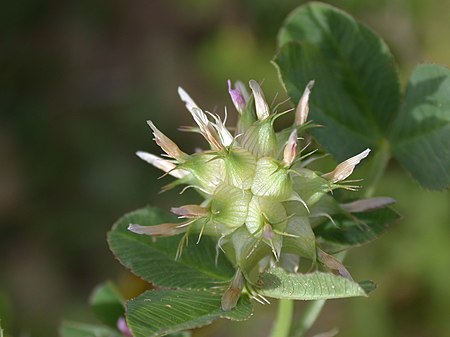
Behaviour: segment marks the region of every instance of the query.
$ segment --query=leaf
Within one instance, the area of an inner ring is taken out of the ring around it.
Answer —
[[[137,275],[159,287],[198,289],[209,288],[217,283],[230,280],[234,274],[234,270],[230,263],[221,255],[219,255],[217,266],[215,262],[216,252],[216,244],[208,237],[203,237],[199,244],[195,244],[197,237],[191,239],[188,246],[184,250],[181,258],[176,261],[175,256],[181,236],[167,237],[160,237],[156,239],[146,236],[133,233],[127,230],[129,224],[134,223],[146,226],[159,224],[165,222],[173,222],[177,219],[156,208],[146,207],[130,213],[119,219],[108,235],[108,241],[111,249],[121,263]]]
[[[450,187],[450,70],[441,66],[430,64],[424,64],[416,67],[409,81],[404,103],[395,121],[391,137],[393,154],[411,175],[426,188],[437,190]]]
[[[60,336],[63,337],[123,337],[123,335],[116,330],[104,326],[98,325],[80,323],[64,321],[60,328]]]
[[[261,295],[281,299],[306,300],[331,299],[362,296],[367,296],[367,292],[357,283],[351,281],[343,277],[329,273],[317,272],[305,274],[299,273],[288,273],[282,269],[278,268],[274,268],[269,270],[261,275],[259,281],[261,288],[257,290]],[[364,287],[368,287],[367,280]]]
[[[396,211],[389,207],[378,209],[371,211],[354,214],[341,214],[333,216],[334,224],[330,221],[325,222],[314,228],[314,233],[318,236],[329,242],[345,246],[358,246],[373,241],[394,225],[402,218]]]
[[[312,120],[327,127],[313,129],[312,133],[321,145],[327,149],[339,162],[360,152],[368,147],[374,149],[386,135],[389,126],[398,110],[400,102],[399,83],[396,66],[392,55],[384,41],[366,27],[359,23],[346,13],[331,6],[315,2],[301,6],[289,16],[280,31],[278,42],[280,49],[274,60],[276,67],[289,95],[295,104],[298,102],[307,83],[311,80],[315,80],[315,85],[310,97],[310,115]]]
[[[252,306],[247,296],[242,296],[237,305],[233,310],[225,312],[220,308],[222,293],[209,290],[188,290],[182,289],[180,290],[148,291],[127,303],[127,317],[128,325],[135,337],[148,337],[161,336],[183,330],[204,326],[219,318],[227,318],[233,320],[247,320],[252,314]]]
[[[124,300],[120,294],[118,290],[112,282],[105,282],[95,288],[90,298],[90,304],[93,311],[99,320],[108,325],[114,327],[116,327],[119,317],[124,316],[125,309],[124,306]]]

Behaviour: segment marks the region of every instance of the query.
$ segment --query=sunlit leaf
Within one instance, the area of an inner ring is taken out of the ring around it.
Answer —
[[[280,31],[278,41],[280,51],[274,60],[282,80],[294,104],[298,103],[305,87],[310,80],[316,80],[310,98],[310,119],[326,127],[315,129],[311,132],[324,147],[340,161],[352,156],[367,148],[375,149],[383,138],[386,138],[386,133],[396,114],[400,103],[399,84],[395,62],[386,44],[376,34],[344,12],[331,6],[319,3],[310,3],[298,8],[288,17]]]
[[[317,272],[305,274],[299,273],[289,273],[279,268],[269,270],[261,275],[258,283],[262,286],[257,292],[265,296],[282,299],[307,300],[330,299],[363,296],[367,296],[365,289],[369,289],[369,281],[365,281],[364,288],[359,284],[343,277],[329,273]]]

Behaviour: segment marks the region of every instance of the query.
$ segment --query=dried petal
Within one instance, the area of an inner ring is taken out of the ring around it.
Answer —
[[[223,148],[218,132],[214,126],[209,120],[206,115],[201,109],[194,107],[190,111],[195,121],[199,127],[201,133],[204,137],[216,151]]]
[[[242,272],[238,269],[236,272],[234,277],[229,287],[224,294],[222,298],[221,303],[222,310],[226,311],[230,311],[236,306],[240,296],[244,283],[244,278]]]
[[[388,205],[395,203],[395,199],[387,197],[375,197],[377,198],[372,198],[357,200],[351,203],[341,204],[342,208],[349,212],[354,213],[369,211],[376,209],[382,208]]]
[[[224,121],[223,123],[219,116],[211,114],[212,117],[214,118],[215,122],[213,125],[217,132],[220,138],[220,141],[223,146],[226,147],[230,146],[233,142],[234,138],[229,131],[225,126]],[[225,107],[225,116],[227,115],[227,111]]]
[[[311,90],[315,82],[313,80],[308,83],[298,104],[296,109],[294,125],[297,126],[303,125],[306,121],[308,116],[309,111],[309,107],[308,103]]]
[[[295,159],[297,152],[297,131],[298,130],[294,129],[291,134],[286,144],[284,151],[283,161],[286,165],[286,166],[290,167]]]
[[[207,209],[198,205],[183,205],[185,206],[171,208],[171,212],[177,215],[182,218],[199,218],[207,215],[208,214]]]
[[[185,232],[186,230],[187,223],[166,223],[158,225],[150,226],[143,226],[136,224],[131,224],[128,226],[128,230],[134,233],[139,234],[143,234],[153,236],[171,236],[179,234]]]
[[[333,256],[326,253],[320,249],[317,249],[317,255],[318,259],[321,263],[332,271],[352,281],[354,281],[353,280],[350,274],[343,264]]]
[[[343,180],[350,176],[354,169],[356,165],[360,163],[360,161],[368,156],[371,150],[368,148],[359,154],[346,160],[338,165],[334,170],[330,172],[323,175],[323,177],[329,180],[333,183],[335,183]]]
[[[198,108],[198,106],[193,100],[182,87],[178,87],[178,93],[181,99],[185,104],[188,111],[191,111],[193,107]]]
[[[186,154],[180,150],[176,144],[159,130],[156,127],[150,120],[147,122],[151,129],[153,130],[154,138],[156,142],[163,150],[166,154],[175,159],[181,159],[186,156]]]
[[[161,158],[153,154],[141,151],[139,151],[135,154],[143,160],[158,168],[176,178],[180,179],[185,177],[190,174],[189,172],[181,169],[177,169],[175,164],[167,160]]]
[[[255,101],[256,111],[259,120],[263,120],[268,118],[269,116],[269,108],[266,101],[262,90],[260,86],[256,81],[250,79],[249,84],[249,85],[253,93]]]

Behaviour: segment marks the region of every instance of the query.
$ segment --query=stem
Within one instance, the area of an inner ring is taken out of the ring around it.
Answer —
[[[375,154],[372,160],[367,179],[366,178],[367,183],[364,196],[367,198],[371,197],[374,194],[378,184],[383,175],[389,161],[391,157],[391,155],[389,147],[389,143],[385,140],[383,140],[380,145],[379,150]]]
[[[303,313],[302,317],[293,328],[292,332],[291,337],[304,337],[316,320],[321,312],[327,300],[316,300],[314,301],[310,301],[306,307]]]
[[[294,301],[286,299],[280,299],[278,304],[278,308],[277,317],[270,337],[289,337],[290,330],[292,322],[293,315],[294,309]]]

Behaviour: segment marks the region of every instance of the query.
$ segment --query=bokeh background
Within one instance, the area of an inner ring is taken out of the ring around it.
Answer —
[[[290,10],[307,1],[281,0],[96,0],[56,1],[21,0],[3,2],[0,9],[0,316],[3,326],[11,336],[55,337],[62,318],[95,322],[87,303],[90,292],[97,283],[111,278],[129,296],[141,290],[142,284],[124,270],[108,250],[105,236],[114,221],[124,213],[150,203],[166,209],[191,195],[178,196],[177,192],[158,194],[159,188],[169,180],[156,180],[160,173],[133,155],[136,149],[159,153],[145,122],[149,118],[189,152],[203,143],[199,137],[175,131],[179,125],[192,124],[176,93],[177,86],[182,84],[205,109],[222,111],[224,106],[232,107],[226,91],[226,79],[264,80],[263,87],[269,100],[278,92],[281,100],[284,94],[270,61],[275,52],[277,30]],[[355,279],[374,279],[380,287],[370,298],[330,301],[314,328],[316,333],[339,327],[340,336],[369,337],[411,337],[450,336],[450,194],[424,191],[393,161],[376,194],[394,196],[405,220],[376,243],[351,251],[347,264]],[[431,62],[450,66],[450,0],[338,0],[329,2],[346,10],[371,27],[386,40],[398,60],[403,81],[417,62]],[[220,322],[197,332],[195,336],[266,336],[271,326],[274,307],[257,305],[255,317],[244,323]]]

